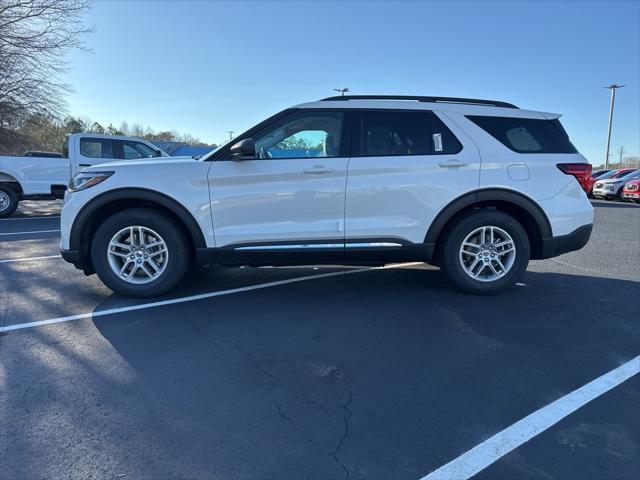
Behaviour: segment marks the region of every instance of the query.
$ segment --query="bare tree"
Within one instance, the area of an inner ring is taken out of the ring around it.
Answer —
[[[65,111],[64,95],[71,90],[60,78],[68,66],[64,59],[65,52],[72,48],[84,48],[83,38],[90,30],[83,25],[83,16],[90,5],[90,0],[0,0],[0,151],[15,147],[16,142],[28,142],[28,139],[16,132],[31,115],[43,115],[59,118]]]

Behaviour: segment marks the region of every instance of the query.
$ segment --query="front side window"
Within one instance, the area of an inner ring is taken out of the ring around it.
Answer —
[[[462,148],[461,144],[439,118],[429,111],[362,111],[361,144],[361,155],[366,156],[434,155],[441,154],[454,154],[459,152]]]
[[[109,139],[87,138],[80,138],[80,154],[85,157],[90,158],[107,158],[114,159],[113,145],[113,141]]]
[[[508,148],[518,153],[578,153],[570,141],[568,136],[558,119],[550,120],[523,118],[479,116],[468,116],[466,117],[484,130]]]
[[[269,126],[267,130],[254,136],[257,157],[262,159],[273,158],[291,158],[336,157],[340,156],[340,145],[344,120],[344,114],[340,112],[299,112],[284,119],[274,126]]]
[[[158,152],[144,143],[132,141],[118,141],[122,144],[123,152],[123,159],[135,159],[150,158],[158,156]]]

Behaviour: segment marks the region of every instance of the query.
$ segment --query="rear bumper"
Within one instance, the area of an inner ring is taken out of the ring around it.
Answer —
[[[578,250],[584,247],[589,241],[593,228],[593,224],[589,224],[580,227],[568,234],[556,237],[544,238],[543,237],[542,254],[540,258],[549,258],[561,255],[569,252]]]

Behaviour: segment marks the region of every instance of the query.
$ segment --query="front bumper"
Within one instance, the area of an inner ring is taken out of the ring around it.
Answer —
[[[540,258],[549,258],[558,256],[569,252],[578,250],[584,247],[589,241],[593,228],[593,224],[588,224],[578,228],[569,234],[555,237],[545,238],[542,239],[542,254]]]
[[[597,197],[604,198],[611,198],[616,197],[617,193],[618,193],[618,189],[614,188],[613,191],[606,187],[601,187],[603,188],[594,188],[592,192],[592,195]]]

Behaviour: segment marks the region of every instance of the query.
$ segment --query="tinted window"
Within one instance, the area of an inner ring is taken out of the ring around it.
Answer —
[[[92,158],[114,158],[113,147],[113,141],[109,139],[81,138],[80,143],[80,154],[85,157]]]
[[[615,177],[617,173],[620,173],[616,170],[611,170],[597,177],[599,180],[612,178]]]
[[[139,142],[131,141],[117,141],[122,144],[123,152],[123,159],[138,159],[156,157],[158,156],[158,152],[152,148],[143,143]]]
[[[545,120],[518,118],[482,116],[466,116],[472,121],[510,149],[519,153],[578,153],[570,141],[566,132],[558,120]]]
[[[343,112],[301,112],[287,117],[276,124],[254,136],[257,158],[296,158],[319,157],[336,157],[340,155],[340,146],[344,116]]]
[[[637,174],[637,171],[633,170],[624,173],[618,177],[615,178],[624,178],[626,179],[635,178]]]
[[[362,111],[362,121],[361,156],[390,156],[413,155],[454,154],[461,150],[462,146],[452,133],[432,112],[418,111],[414,112],[410,111],[399,112],[393,111]]]

